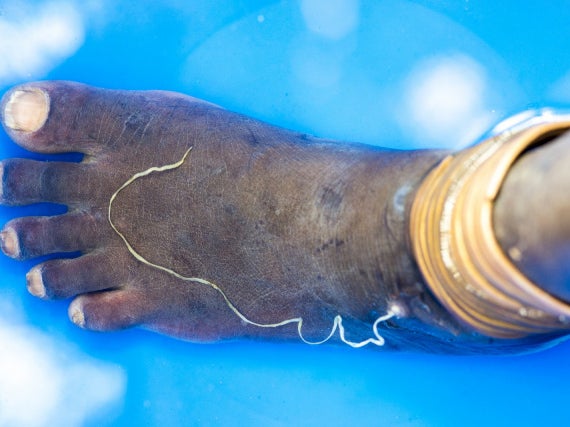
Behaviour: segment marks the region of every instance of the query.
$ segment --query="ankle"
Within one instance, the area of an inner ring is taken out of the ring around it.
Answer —
[[[415,310],[430,311],[425,302],[429,300],[423,278],[416,265],[410,241],[409,224],[411,207],[418,188],[423,179],[448,152],[429,150],[408,151],[386,150],[371,150],[364,158],[359,160],[349,172],[350,179],[345,194],[345,217],[335,228],[340,238],[331,240],[331,244],[342,245],[346,251],[336,251],[331,263],[342,286],[350,290],[348,301],[343,301],[342,306],[349,308],[354,316],[369,323],[375,321],[376,317],[397,307],[398,315],[416,316]],[[416,300],[424,301],[419,307]],[[423,312],[418,316],[425,317]]]

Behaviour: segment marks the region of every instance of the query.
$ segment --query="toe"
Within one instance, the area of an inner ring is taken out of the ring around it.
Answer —
[[[30,217],[18,218],[8,222],[0,233],[0,243],[2,250],[6,255],[16,259],[27,259],[52,253],[63,252],[86,251],[92,249],[100,244],[102,236],[98,231],[101,227],[96,226],[102,220],[99,215],[93,215],[85,213],[76,213],[50,217]]]
[[[79,152],[90,153],[93,149],[93,131],[92,126],[86,126],[94,120],[93,113],[95,106],[93,100],[96,90],[83,85],[63,82],[36,82],[15,87],[5,94],[0,103],[0,117],[6,131],[16,143],[31,151],[46,153]]]
[[[15,142],[31,151],[43,153],[54,153],[77,152],[93,155],[100,152],[103,147],[116,144],[119,140],[140,142],[144,135],[152,132],[149,125],[156,116],[158,100],[165,99],[152,92],[131,92],[100,89],[73,82],[46,81],[30,83],[15,87],[5,94],[0,103],[0,118],[6,131]],[[175,104],[183,97],[171,95]]]
[[[15,87],[5,94],[0,103],[0,117],[6,131],[14,141],[28,150],[43,153],[80,152],[89,153],[93,150],[94,140],[93,136],[95,121],[100,124],[94,116],[94,109],[101,106],[95,106],[96,90],[85,85],[63,82],[36,82]]]
[[[89,187],[87,183],[94,182],[91,165],[63,162],[48,162],[19,159],[8,159],[0,162],[0,203],[8,205],[22,205],[41,202],[50,202],[71,205],[88,199]]]
[[[98,331],[110,331],[123,329],[141,324],[148,314],[149,310],[147,301],[142,294],[135,290],[130,289],[126,290],[121,289],[107,292],[81,295],[73,300],[69,307],[68,314],[72,322],[83,328]]]
[[[110,251],[88,253],[78,258],[51,260],[38,265],[32,268],[26,277],[28,291],[36,297],[48,299],[59,299],[72,297],[80,294],[112,289],[116,289],[127,282],[129,269],[128,262],[117,262],[120,256]]]

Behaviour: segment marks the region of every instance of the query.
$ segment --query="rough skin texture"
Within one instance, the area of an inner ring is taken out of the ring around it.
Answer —
[[[6,225],[2,234],[4,253],[21,260],[49,253],[80,251],[80,258],[50,260],[33,268],[28,275],[29,291],[45,299],[74,298],[69,314],[83,328],[108,332],[137,325],[176,337],[200,342],[239,338],[299,339],[296,324],[264,329],[244,322],[231,310],[219,292],[208,286],[182,280],[138,261],[111,227],[107,217],[110,198],[131,176],[152,167],[177,163],[191,146],[192,150],[184,163],[177,168],[139,178],[118,194],[112,209],[112,221],[144,258],[186,276],[199,277],[216,284],[246,318],[259,323],[273,323],[292,318],[303,318],[302,333],[306,339],[317,341],[329,335],[335,315],[341,315],[348,339],[359,342],[372,336],[372,322],[396,307],[398,315],[378,324],[387,348],[459,353],[519,351],[542,340],[499,341],[473,334],[457,323],[430,295],[417,269],[409,247],[408,217],[415,190],[425,175],[446,153],[439,151],[392,151],[358,144],[338,143],[280,129],[188,96],[165,92],[108,91],[68,82],[44,82],[25,85],[6,94],[2,102],[3,122],[10,137],[25,149],[41,153],[79,152],[85,154],[81,163],[55,162],[9,159],[2,162],[2,204],[19,205],[43,201],[67,204],[69,212],[57,217],[17,218]],[[5,109],[15,91],[27,91],[42,90],[49,100],[49,115],[38,130],[29,132],[8,127]]]

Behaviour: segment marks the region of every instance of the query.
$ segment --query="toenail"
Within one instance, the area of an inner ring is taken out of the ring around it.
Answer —
[[[79,299],[74,299],[70,305],[68,310],[68,314],[71,321],[76,325],[82,328],[85,326],[85,317],[82,309],[82,305]]]
[[[49,98],[47,93],[37,88],[27,88],[14,90],[5,106],[3,115],[5,125],[14,130],[28,132],[35,132],[43,126],[48,116],[49,110]]]
[[[27,286],[29,293],[39,298],[46,298],[46,291],[43,281],[40,267],[34,267],[28,272],[26,276]]]
[[[14,229],[10,227],[6,227],[0,234],[0,245],[3,252],[8,256],[13,258],[17,258],[20,254],[20,250],[18,238],[16,233]]]

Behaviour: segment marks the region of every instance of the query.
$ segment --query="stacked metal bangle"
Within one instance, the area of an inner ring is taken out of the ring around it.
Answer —
[[[417,262],[428,286],[439,301],[458,319],[473,329],[485,335],[500,338],[516,338],[570,329],[570,305],[554,297],[526,278],[513,264],[500,247],[494,233],[493,220],[493,206],[505,177],[516,159],[526,150],[570,129],[570,120],[568,116],[547,115],[537,117],[488,139],[477,145],[445,158],[423,181],[415,198],[411,214],[411,240]]]

